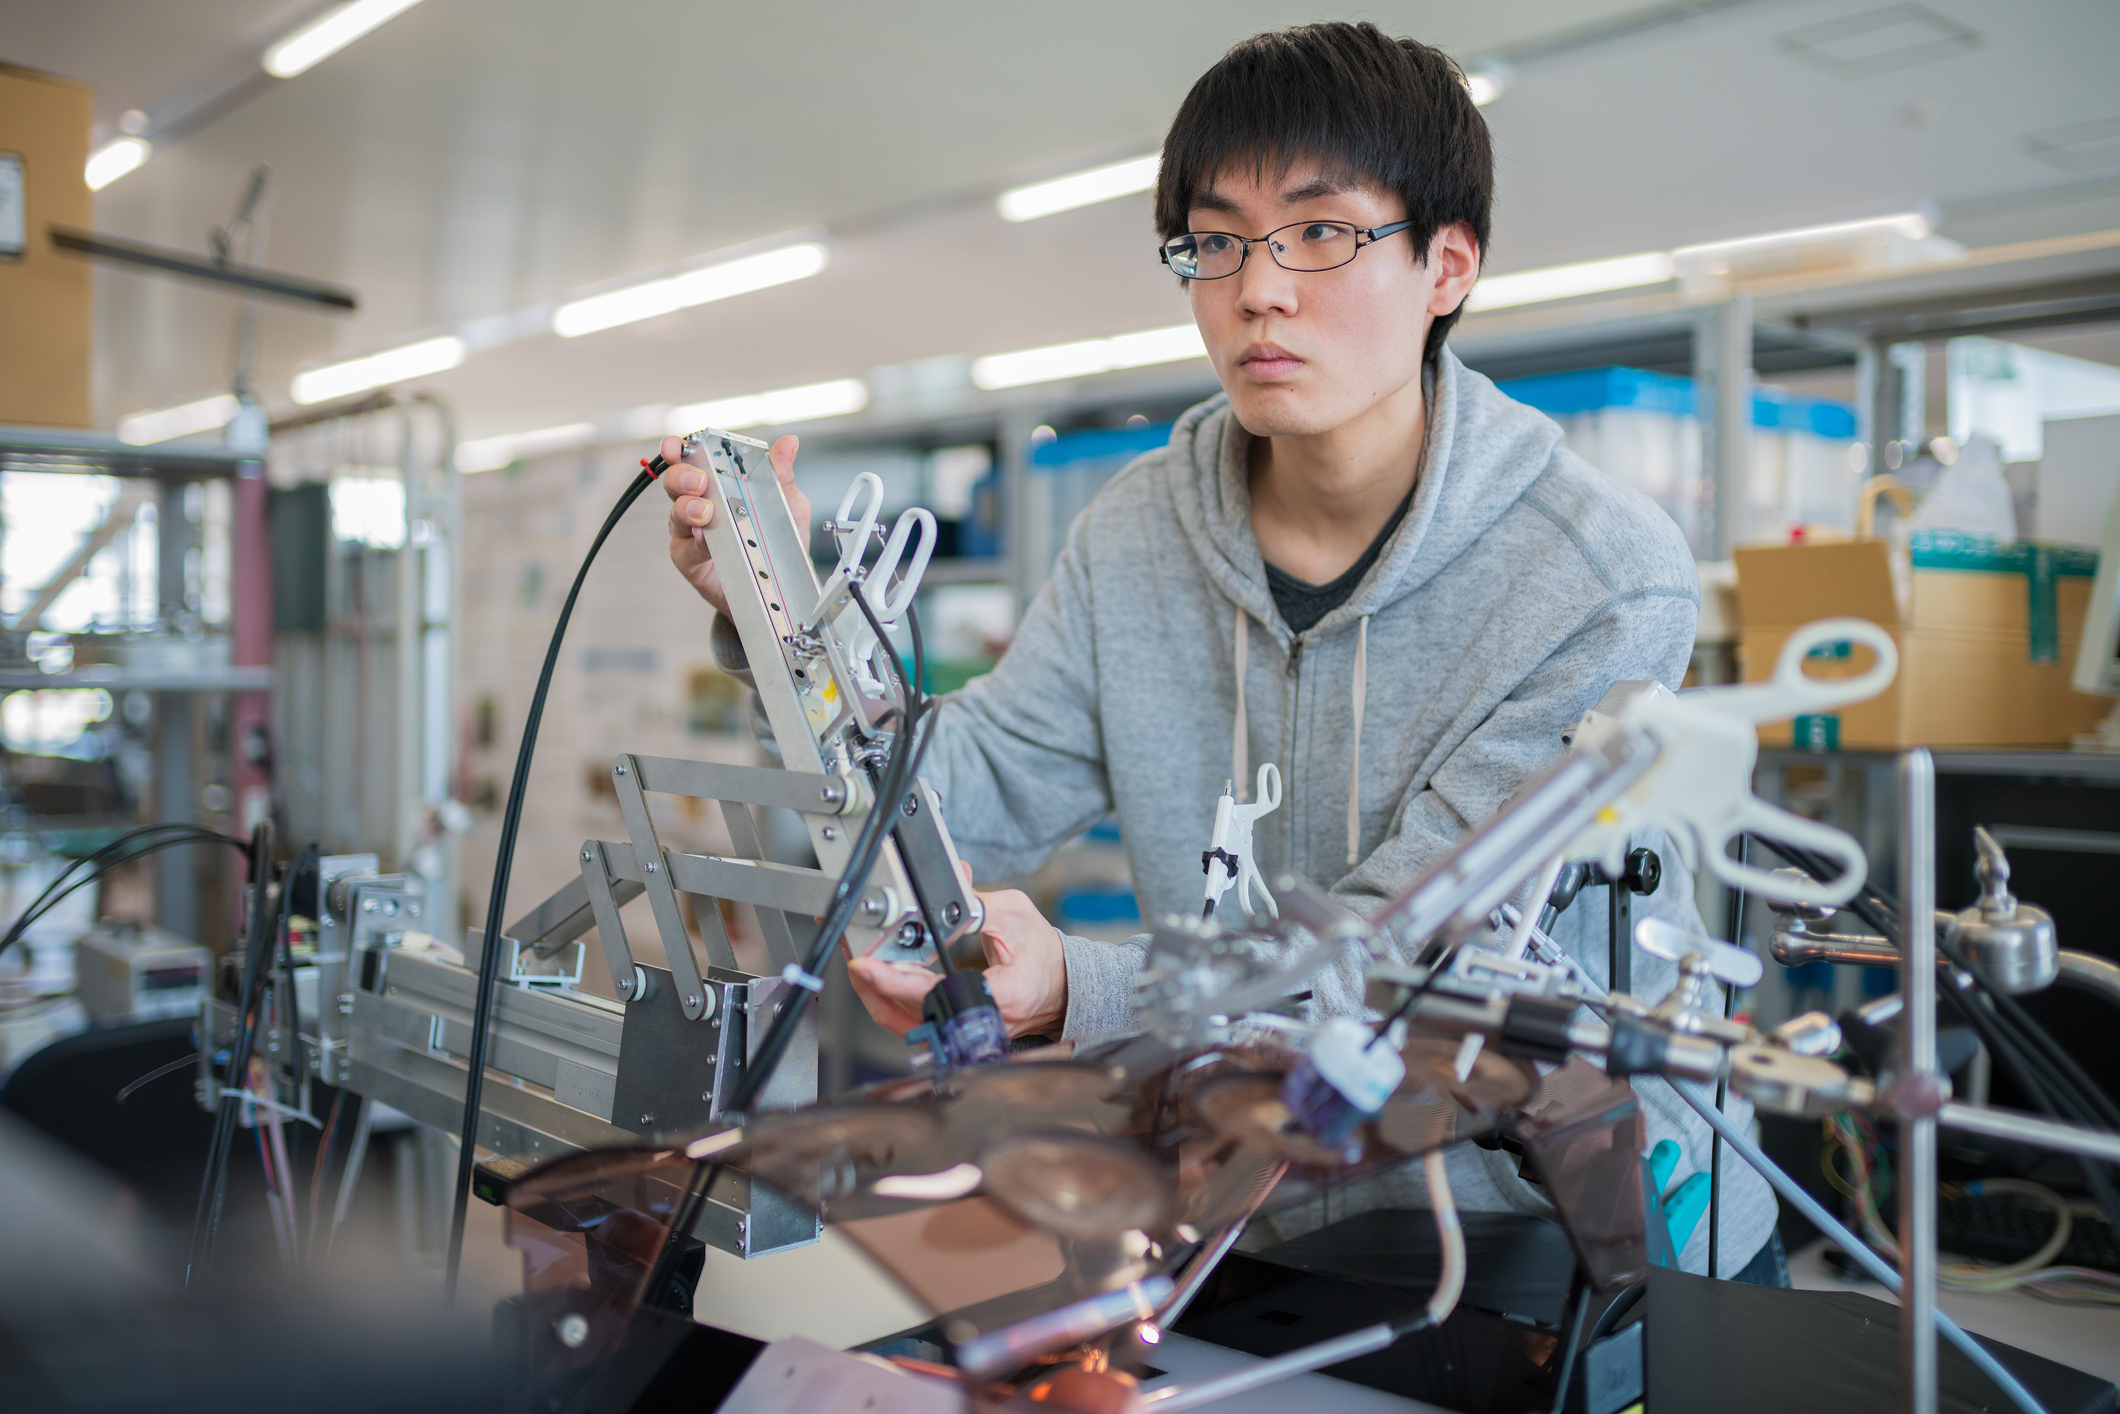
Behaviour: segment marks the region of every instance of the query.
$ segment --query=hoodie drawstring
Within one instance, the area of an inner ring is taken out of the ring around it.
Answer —
[[[1361,835],[1360,798],[1361,741],[1366,696],[1366,642],[1370,615],[1364,614],[1359,620],[1352,681],[1353,748],[1348,791],[1347,818],[1347,848],[1346,863],[1351,867],[1359,864]]]
[[[1248,725],[1246,703],[1246,684],[1249,618],[1246,610],[1236,607],[1234,644],[1235,704],[1233,739],[1233,787],[1235,800],[1241,804],[1249,799]]]

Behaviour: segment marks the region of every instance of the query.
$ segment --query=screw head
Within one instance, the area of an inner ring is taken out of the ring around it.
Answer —
[[[569,1313],[561,1318],[556,1324],[556,1333],[562,1344],[570,1349],[577,1348],[585,1342],[590,1332],[589,1321],[580,1313]]]
[[[699,998],[695,996],[687,996],[684,1004],[688,1007],[697,1007],[699,1004]]]
[[[639,1123],[643,1125],[647,1125],[654,1122],[654,1115],[651,1113],[644,1113],[639,1116]]]
[[[634,987],[634,981],[630,978],[625,978],[620,981],[618,987],[619,992],[623,995],[630,995]]]
[[[657,865],[652,861],[646,864],[645,869],[647,873],[652,874],[657,873]]]
[[[919,809],[918,796],[908,796],[902,805],[903,813],[908,816],[917,815]]]
[[[829,840],[833,840],[837,838],[837,831],[835,827],[831,826],[824,826],[821,832],[824,839]]]
[[[582,853],[581,857],[584,862],[593,862],[593,852],[589,850],[585,849]]]
[[[820,794],[822,800],[829,804],[838,804],[844,797],[845,792],[838,783],[829,783],[821,787]]]
[[[944,906],[942,914],[945,923],[954,926],[963,920],[964,912],[961,902],[951,901]]]
[[[616,775],[623,776],[627,775],[627,768],[623,763],[615,765],[614,770]]]

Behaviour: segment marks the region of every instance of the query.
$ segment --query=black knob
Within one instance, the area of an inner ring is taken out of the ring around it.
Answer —
[[[1645,847],[1637,847],[1627,854],[1625,871],[1622,878],[1630,892],[1640,895],[1653,895],[1661,883],[1661,861],[1656,853]]]

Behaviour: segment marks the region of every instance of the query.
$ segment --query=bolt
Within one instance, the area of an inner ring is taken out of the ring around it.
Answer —
[[[833,840],[837,838],[837,832],[836,828],[828,825],[823,827],[821,832],[824,839],[829,840]]]
[[[651,1113],[644,1113],[639,1116],[639,1123],[643,1125],[653,1124],[655,1116]]]
[[[593,862],[593,855],[592,851],[585,849],[582,853],[582,860],[585,862]]]
[[[634,987],[634,981],[630,977],[619,981],[618,989],[622,995],[630,995]]]
[[[653,862],[648,862],[645,867],[647,874],[653,874],[657,872],[657,865]]]
[[[842,801],[845,793],[843,787],[837,783],[829,783],[821,787],[820,796],[825,803],[836,805]]]
[[[569,1313],[561,1318],[556,1324],[557,1335],[562,1344],[571,1349],[580,1347],[590,1335],[589,1321],[580,1313]]]
[[[942,917],[946,924],[954,926],[963,920],[964,912],[961,902],[951,901],[944,906]]]
[[[614,769],[617,776],[624,776],[628,774],[625,764],[617,764]]]
[[[917,796],[907,796],[902,808],[905,815],[912,816],[917,815],[919,807]]]
[[[420,917],[422,912],[421,905],[417,902],[409,902],[406,906],[407,912],[411,917]]]
[[[694,996],[687,996],[685,999],[685,1005],[689,1008],[695,1008],[699,1006],[700,1002],[698,997]]]

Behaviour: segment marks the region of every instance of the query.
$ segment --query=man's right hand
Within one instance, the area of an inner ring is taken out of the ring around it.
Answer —
[[[717,612],[728,614],[727,598],[703,534],[714,513],[713,502],[705,494],[707,471],[681,463],[682,438],[672,436],[664,438],[659,451],[670,468],[660,480],[672,503],[669,521],[671,560],[683,576]],[[806,544],[810,533],[811,505],[796,485],[793,470],[800,440],[791,434],[774,442],[768,456],[801,536]]]

